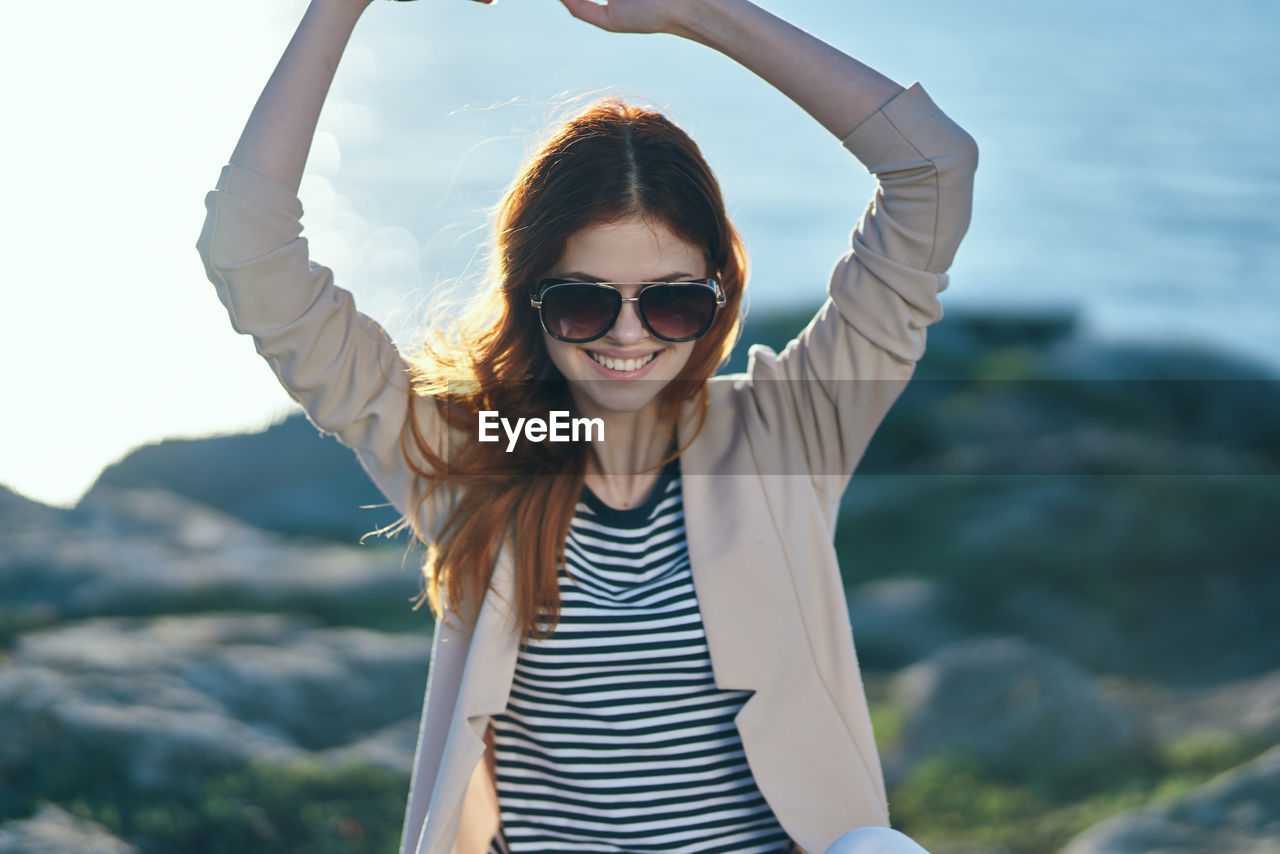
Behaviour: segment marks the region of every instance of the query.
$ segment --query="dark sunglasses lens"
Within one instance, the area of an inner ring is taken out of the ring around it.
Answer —
[[[653,285],[642,291],[640,307],[647,325],[659,337],[673,341],[690,340],[704,334],[710,327],[716,313],[716,297],[712,289],[699,285]]]
[[[612,325],[621,305],[620,294],[614,289],[586,284],[582,285],[568,284],[554,286],[547,289],[542,296],[542,317],[548,331],[554,336],[566,341],[588,341],[602,336]]]

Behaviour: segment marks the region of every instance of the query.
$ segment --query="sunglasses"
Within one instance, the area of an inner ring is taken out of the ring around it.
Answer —
[[[543,327],[555,339],[570,343],[584,343],[601,338],[613,328],[625,302],[637,303],[639,316],[645,329],[655,337],[668,342],[690,341],[706,333],[714,321],[718,308],[725,304],[726,297],[718,282],[711,278],[691,281],[640,283],[585,282],[560,279],[546,279],[540,282],[530,300],[532,306],[538,309]],[[643,285],[637,296],[624,298],[616,285]]]

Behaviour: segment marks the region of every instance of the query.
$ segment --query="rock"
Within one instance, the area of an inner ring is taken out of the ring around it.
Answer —
[[[254,760],[289,761],[316,751],[356,744],[400,722],[418,720],[431,644],[425,635],[390,635],[359,629],[317,627],[309,620],[271,615],[203,615],[186,617],[98,619],[23,635],[14,655],[0,673],[0,770],[17,773],[45,755],[73,756],[75,750],[106,751],[128,768],[133,781],[141,785],[158,784],[192,766],[230,766]],[[381,765],[389,767],[387,737],[369,743]],[[358,747],[343,754],[347,759],[360,753]],[[410,744],[404,764],[413,756]]]
[[[1199,731],[1231,732],[1258,739],[1264,743],[1280,743],[1280,669],[1258,677],[1234,680],[1205,687],[1155,692],[1150,712],[1159,731],[1175,735]]]
[[[899,754],[892,765],[900,773],[921,759],[938,755],[965,754],[1006,773],[1041,771],[1062,772],[1120,759],[1145,745],[1145,733],[1136,714],[1104,691],[1092,678],[1069,661],[1049,651],[1012,638],[987,638],[956,643],[901,672],[892,682],[889,693],[904,715]]]
[[[1032,643],[1053,649],[1059,653],[1088,666],[1103,668],[1116,665],[1117,650],[1125,648],[1125,639],[1112,620],[1096,608],[1077,599],[1070,598],[1038,585],[1014,588],[1002,601],[997,616],[1003,626]]]
[[[1050,346],[1070,339],[1076,334],[1079,324],[1079,313],[1075,308],[1066,306],[1052,307],[992,310],[984,312],[952,312],[948,319],[953,328],[950,334],[971,336],[988,348],[1017,346],[1042,350]]]
[[[419,717],[415,715],[387,726],[349,744],[323,751],[321,757],[337,767],[354,761],[367,763],[408,776],[411,771],[419,733]]]
[[[375,549],[293,539],[253,528],[230,516],[159,490],[112,490],[99,487],[73,511],[25,509],[22,524],[0,524],[0,599],[8,610],[54,610],[64,618],[108,613],[140,614],[192,609],[270,608],[324,605],[336,609],[377,601],[406,603],[418,590],[417,569],[400,548]]]
[[[1249,393],[1247,382],[1274,382],[1276,375],[1274,368],[1256,360],[1233,353],[1206,348],[1192,342],[1141,340],[1109,340],[1080,335],[1062,342],[1045,355],[1054,373],[1061,376],[1071,376],[1093,381],[1106,381],[1136,379],[1164,381],[1246,381],[1240,388]]]
[[[112,835],[101,825],[76,817],[53,804],[44,804],[34,817],[10,821],[0,826],[0,854],[51,854],[55,852],[74,852],[78,854],[138,854],[139,849]]]
[[[1202,701],[1202,717],[1218,725],[1259,737],[1270,742],[1280,742],[1280,669],[1255,679],[1237,680],[1212,690]]]
[[[58,509],[30,499],[0,483],[0,536],[9,536],[25,528],[43,526],[59,514]]]
[[[1280,633],[1274,629],[1280,608],[1280,542],[1268,526],[1280,513],[1280,493],[1267,478],[1028,477],[1024,478],[904,477],[856,475],[843,502],[836,538],[845,578],[907,574],[942,583],[965,603],[962,623],[973,633],[1021,636],[1055,649],[1088,668],[1185,685],[1256,676],[1280,667]]]
[[[361,467],[353,451],[316,429],[300,411],[261,432],[196,439],[170,439],[138,448],[102,472],[86,497],[93,498],[99,490],[158,490],[187,498],[262,528],[292,535],[307,534],[351,543],[370,530],[392,523],[399,517],[386,500]]]
[[[1234,854],[1278,854],[1280,850],[1280,817],[1275,808],[1280,802],[1280,745],[1250,762],[1225,774],[1169,803],[1151,806],[1120,815],[1089,830],[1072,840],[1063,850],[1063,854],[1201,854],[1205,852],[1230,852]]]
[[[200,696],[169,677],[71,678],[46,669],[16,667],[0,671],[0,724],[6,732],[6,743],[0,754],[0,769],[16,778],[32,772],[39,762],[105,754],[128,769],[131,782],[141,786],[156,786],[193,768],[229,768],[255,760],[287,761],[301,757],[304,752],[280,736],[235,720],[209,698]]]
[[[955,623],[959,606],[951,592],[941,583],[917,578],[895,578],[867,583],[853,589],[848,598],[850,617],[859,658],[864,666],[891,668],[911,663],[962,636],[963,632]]]

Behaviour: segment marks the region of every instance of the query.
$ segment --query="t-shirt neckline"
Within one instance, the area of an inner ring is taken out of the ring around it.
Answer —
[[[647,497],[635,507],[624,509],[613,508],[605,503],[584,483],[580,499],[601,522],[618,527],[637,527],[645,523],[658,505],[667,495],[671,481],[679,477],[680,471],[678,456],[666,464],[660,473],[658,479]]]

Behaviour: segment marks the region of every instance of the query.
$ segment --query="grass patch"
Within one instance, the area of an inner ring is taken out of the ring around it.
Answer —
[[[1123,631],[1132,642],[1110,654],[1106,670],[1182,680],[1191,672],[1232,679],[1272,669],[1280,648],[1280,637],[1271,627],[1280,596],[1274,568],[1280,559],[1280,543],[1267,520],[1280,515],[1280,491],[1272,478],[1226,477],[1086,476],[859,476],[852,480],[837,524],[835,543],[846,587],[891,577],[920,577],[941,583],[957,595],[970,630],[1002,631],[1005,599],[1033,579],[1035,586],[1086,606]]]
[[[44,627],[52,623],[56,617],[51,609],[21,608],[0,607],[0,650],[14,649],[19,636],[26,632]]]
[[[889,795],[894,825],[932,850],[944,851],[952,844],[1000,846],[1016,854],[1047,854],[1060,850],[1071,838],[1103,820],[1125,811],[1175,798],[1259,755],[1268,746],[1259,739],[1232,733],[1201,732],[1171,740],[1122,765],[1110,765],[1064,775],[1029,764],[1016,777],[996,772],[973,757],[953,755],[933,758],[920,763]]]
[[[896,750],[900,742],[903,728],[903,718],[901,712],[895,705],[885,702],[871,702],[869,708],[870,715],[876,742],[879,750],[883,753]]]
[[[146,852],[182,851],[191,854],[242,854],[246,851],[268,851],[295,854],[370,854],[395,850],[399,842],[408,786],[406,776],[364,764],[332,768],[309,762],[282,765],[261,763],[234,769],[192,768],[155,788],[131,785],[122,765],[108,756],[77,756],[46,762],[26,775],[32,784],[0,800],[0,821],[32,815],[42,801],[52,801],[77,816],[96,822]]]

